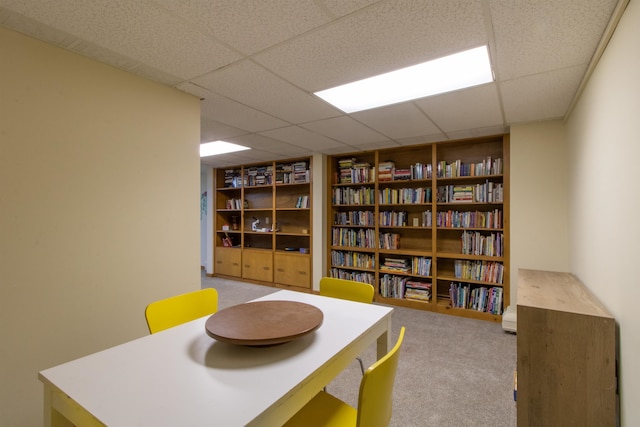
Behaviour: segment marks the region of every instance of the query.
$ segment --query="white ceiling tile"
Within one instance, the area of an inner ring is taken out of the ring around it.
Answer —
[[[77,43],[78,38],[65,32],[34,20],[8,10],[0,8],[0,21],[2,25],[41,40],[46,40],[51,44],[58,46],[65,47]]]
[[[254,53],[303,33],[328,22],[330,18],[314,0],[194,0],[153,0],[176,15],[182,17],[188,22],[196,24],[205,31],[213,35],[219,40],[247,55]]]
[[[260,134],[277,140],[284,141],[296,146],[301,147],[313,152],[321,148],[324,149],[337,146],[343,146],[343,144],[337,141],[331,139],[298,126],[289,126],[284,128],[274,129],[269,131],[261,132]]]
[[[439,129],[411,102],[404,103],[373,109],[351,114],[351,117],[360,122],[391,139],[395,139],[409,138],[427,134],[438,133]]]
[[[224,140],[228,138],[237,137],[246,134],[247,131],[230,126],[205,117],[201,118],[201,129],[200,142],[207,142],[217,140]]]
[[[397,143],[402,146],[422,144],[427,143],[443,141],[448,139],[446,135],[440,132],[438,133],[416,137],[406,138],[396,140]]]
[[[474,138],[495,135],[503,134],[509,132],[505,125],[496,125],[480,128],[470,128],[462,130],[452,132],[448,134],[449,139],[454,140],[459,139]]]
[[[313,92],[428,60],[437,57],[487,43],[488,38],[485,31],[480,1],[457,0],[439,1],[394,0],[381,2],[300,37],[284,43],[254,57],[255,60],[297,85]]]
[[[328,155],[338,155],[342,154],[358,152],[367,151],[367,150],[352,146],[348,145],[344,145],[336,147],[335,147],[327,149],[328,150],[323,150],[324,153]]]
[[[338,111],[318,98],[305,92],[283,80],[270,72],[250,61],[243,61],[193,80],[193,82],[214,92],[236,100],[241,103],[261,111],[270,111],[272,115],[292,123],[297,123],[336,116]]]
[[[16,8],[26,16],[60,29],[104,48],[116,51],[125,56],[139,60],[148,66],[160,68],[167,74],[171,74],[185,79],[196,76],[239,59],[240,55],[194,28],[186,22],[176,20],[166,11],[147,1],[112,0],[108,1],[93,1],[60,0],[53,2],[25,2]]]
[[[512,124],[540,120],[546,120],[562,118],[566,112],[574,96],[580,81],[580,77],[584,73],[586,66],[577,66],[570,68],[529,76],[507,81],[500,84],[507,122]]]
[[[378,2],[380,0],[321,0],[324,5],[330,10],[332,14],[339,17],[355,12],[355,11],[371,5]]]
[[[380,143],[389,139],[347,116],[342,116],[334,118],[301,124],[301,126],[310,130],[326,136],[332,139],[351,145],[369,144]]]
[[[295,146],[286,142],[280,141],[257,134],[248,134],[239,137],[229,138],[228,142],[231,142],[250,147],[256,150],[264,151],[269,153],[273,153],[291,157],[304,156],[309,154],[308,149]]]
[[[589,62],[615,7],[617,0],[565,0],[559,1],[537,0],[524,1],[502,0],[490,0],[490,9],[493,20],[497,57],[498,70],[500,78],[507,80],[518,77]],[[601,29],[594,32],[594,28]]]
[[[379,149],[392,148],[400,146],[401,145],[394,141],[378,141],[380,142],[368,143],[362,143],[354,144],[356,147],[364,151]]]
[[[421,99],[414,102],[443,131],[447,134],[454,131],[479,127],[495,126],[503,123],[501,108],[496,85],[492,83]]]
[[[199,86],[187,82],[175,86],[179,89],[198,96],[204,100],[201,103],[201,113],[203,117],[223,123],[233,127],[253,132],[258,132],[288,125],[289,123],[237,102],[233,100],[219,95]]]

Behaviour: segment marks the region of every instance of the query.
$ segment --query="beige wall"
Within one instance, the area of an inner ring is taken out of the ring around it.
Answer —
[[[148,301],[199,288],[199,101],[195,98],[4,29],[0,28],[0,259],[0,426],[42,426],[42,387],[37,378],[38,371],[147,334],[143,311]]]
[[[571,205],[571,270],[604,304],[615,317],[619,327],[619,385],[621,400],[621,417],[623,426],[637,426],[640,422],[640,368],[637,357],[640,352],[640,281],[638,273],[640,234],[640,194],[637,187],[640,182],[640,52],[638,45],[640,22],[640,3],[631,1],[567,124],[567,131],[572,161],[570,195]]]
[[[511,304],[515,307],[517,296],[517,272],[519,268],[524,268],[555,271],[569,271],[569,243],[568,230],[569,218],[567,201],[568,197],[568,150],[565,138],[565,126],[559,121],[511,126],[510,160],[510,181],[511,185],[510,200],[510,230]]]

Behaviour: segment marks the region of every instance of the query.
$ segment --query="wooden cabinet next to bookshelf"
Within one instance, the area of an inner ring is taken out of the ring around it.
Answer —
[[[311,193],[311,158],[304,158],[247,165],[215,170],[215,231],[214,244],[216,257],[214,275],[245,279],[257,283],[275,286],[281,285],[302,290],[311,289]]]
[[[376,300],[386,303],[500,322],[504,302],[509,300],[508,241],[508,179],[509,145],[508,134],[490,137],[457,141],[450,141],[334,156],[329,159],[329,223],[328,275],[371,283],[376,289]]]
[[[215,272],[218,274],[235,277],[241,277],[242,273],[241,256],[241,252],[240,248],[216,247],[215,250]]]
[[[276,251],[274,255],[274,281],[278,284],[288,287],[301,287],[311,289],[311,279],[310,275],[311,269],[311,260],[309,256],[305,254]]]

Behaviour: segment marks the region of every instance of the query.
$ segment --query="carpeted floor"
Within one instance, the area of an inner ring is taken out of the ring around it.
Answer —
[[[513,399],[513,375],[516,365],[516,336],[503,331],[500,324],[411,309],[396,307],[393,314],[393,341],[397,338],[401,325],[406,327],[405,341],[402,348],[394,391],[394,410],[391,426],[406,427],[439,426],[489,426],[496,427],[516,425],[516,405]],[[219,291],[220,309],[275,292],[276,288],[202,276],[202,287],[214,287]],[[327,386],[328,391],[351,405],[356,406],[361,372],[356,361]],[[375,349],[373,345],[361,356],[366,367],[375,361]]]

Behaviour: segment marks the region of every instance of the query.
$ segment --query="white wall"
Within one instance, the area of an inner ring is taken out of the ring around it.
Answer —
[[[640,179],[640,52],[638,44],[640,37],[640,2],[631,1],[567,124],[572,162],[570,195],[571,205],[570,239],[572,272],[599,298],[615,317],[619,328],[619,379],[622,425],[634,426],[640,423],[640,366],[638,359],[640,348],[640,280],[638,272],[640,233],[640,194],[637,189]]]
[[[146,304],[156,299],[200,288],[198,249],[199,189],[199,103],[198,99],[38,41],[0,27],[0,258],[0,425],[13,427],[42,425],[43,388],[37,377],[39,371],[147,334],[144,312]]]
[[[567,201],[568,197],[568,180],[569,160],[564,125],[560,120],[522,125],[511,126],[510,145],[510,181],[511,185],[510,198],[510,230],[511,304],[514,308],[517,300],[517,285],[518,269],[523,268],[553,271],[569,271],[569,243],[568,230],[569,218]]]
[[[327,214],[328,210],[327,191],[328,180],[327,175],[327,156],[322,154],[313,154],[312,161],[312,236],[312,287],[315,291],[319,290],[319,280],[327,274]]]
[[[207,226],[211,213],[209,206],[209,200],[212,196],[212,193],[208,192],[207,185],[207,175],[206,172],[200,174],[200,193],[201,195],[206,193],[205,212],[201,211],[200,218],[200,264],[206,271],[208,267],[207,256],[208,258],[207,249]]]

